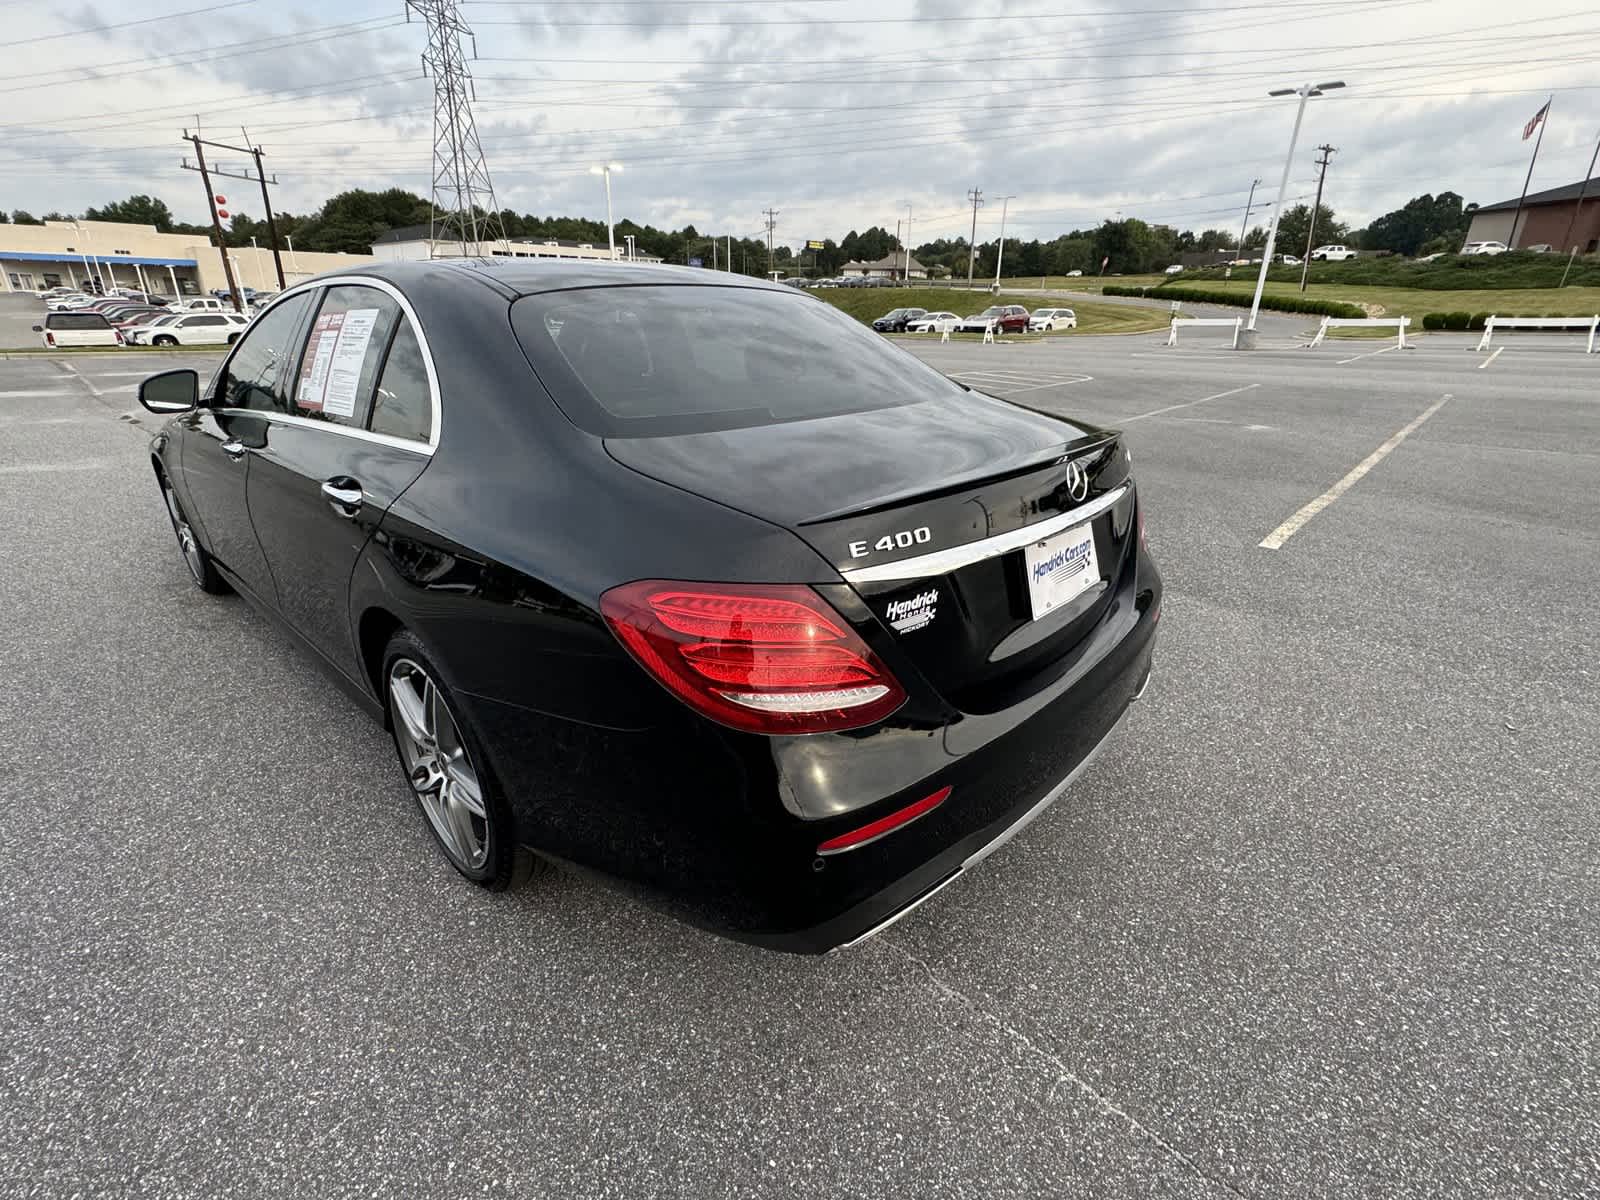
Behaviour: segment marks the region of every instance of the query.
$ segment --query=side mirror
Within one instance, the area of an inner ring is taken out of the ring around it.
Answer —
[[[44,326],[36,324],[32,326],[32,331],[38,333],[44,331]]]
[[[157,414],[168,414],[184,412],[196,407],[199,393],[197,372],[192,369],[176,369],[149,377],[140,384],[138,395],[141,405],[151,412]]]

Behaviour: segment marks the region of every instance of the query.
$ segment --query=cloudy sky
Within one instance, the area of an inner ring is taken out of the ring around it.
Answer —
[[[1256,199],[1276,193],[1296,101],[1266,97],[1271,88],[1342,78],[1348,89],[1310,102],[1290,178],[1289,201],[1310,197],[1317,144],[1337,146],[1324,198],[1341,218],[1359,224],[1423,192],[1451,189],[1484,204],[1517,196],[1532,146],[1521,129],[1552,93],[1554,103],[1533,189],[1582,179],[1600,131],[1600,14],[1581,0],[1242,0],[647,0],[462,3],[459,12],[475,33],[476,120],[500,204],[518,211],[604,217],[604,192],[587,167],[609,159],[624,164],[614,183],[617,217],[745,237],[760,231],[765,207],[779,209],[778,238],[791,244],[914,217],[914,242],[968,231],[968,188],[984,190],[978,236],[993,238],[1009,193],[1007,235],[1046,238],[1120,214],[1192,228],[1237,228],[1252,178],[1264,180]],[[143,191],[163,197],[183,219],[205,219],[200,178],[179,168],[186,125],[227,142],[244,126],[266,148],[278,207],[302,213],[344,187],[429,189],[433,90],[419,70],[427,32],[399,0],[146,0],[138,5],[0,0],[7,75],[0,82],[0,208],[74,211]]]

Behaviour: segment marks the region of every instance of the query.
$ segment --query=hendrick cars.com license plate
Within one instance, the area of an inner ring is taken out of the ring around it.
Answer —
[[[1085,523],[1025,548],[1025,558],[1033,619],[1037,619],[1072,600],[1100,579],[1092,525]]]

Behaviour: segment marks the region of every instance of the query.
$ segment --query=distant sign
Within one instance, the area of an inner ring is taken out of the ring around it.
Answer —
[[[697,257],[695,258],[690,258],[687,265],[691,267],[703,267],[703,259]]]
[[[819,251],[825,248],[825,242],[817,240],[808,240],[806,244],[806,250]]]

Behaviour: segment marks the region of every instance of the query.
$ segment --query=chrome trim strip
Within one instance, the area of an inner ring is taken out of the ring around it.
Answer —
[[[442,406],[438,378],[429,343],[421,322],[406,296],[388,281],[370,275],[322,275],[293,285],[279,293],[256,317],[251,324],[281,303],[294,296],[313,289],[341,285],[372,287],[389,295],[399,304],[415,334],[428,379],[432,407],[430,436],[426,445],[413,441],[341,427],[334,427],[325,422],[310,422],[318,428],[335,428],[347,434],[361,434],[387,445],[396,445],[430,455],[438,445],[442,422]],[[218,375],[229,365],[239,343],[235,344],[224,360]],[[229,409],[221,411],[246,411]]]
[[[963,545],[889,563],[841,569],[841,575],[851,584],[894,581],[946,574],[976,562],[991,558],[1031,544],[1094,518],[1112,507],[1130,491],[1130,484],[1124,483],[1111,491],[1075,509],[1021,528]]]
[[[876,925],[851,940],[828,951],[829,955],[853,948],[881,933],[908,915],[961,876],[965,868],[957,868],[953,873],[892,914]]]
[[[1117,721],[1074,768],[1048,793],[998,836],[966,859],[962,865],[962,871],[975,866],[1004,846],[1051,806],[1098,756],[1107,744],[1123,727],[1128,719],[1129,709],[1125,709]]]
[[[211,412],[241,417],[252,417],[273,423],[308,428],[366,441],[431,457],[435,447],[425,443],[370,431],[271,410],[224,407],[210,409]]]

